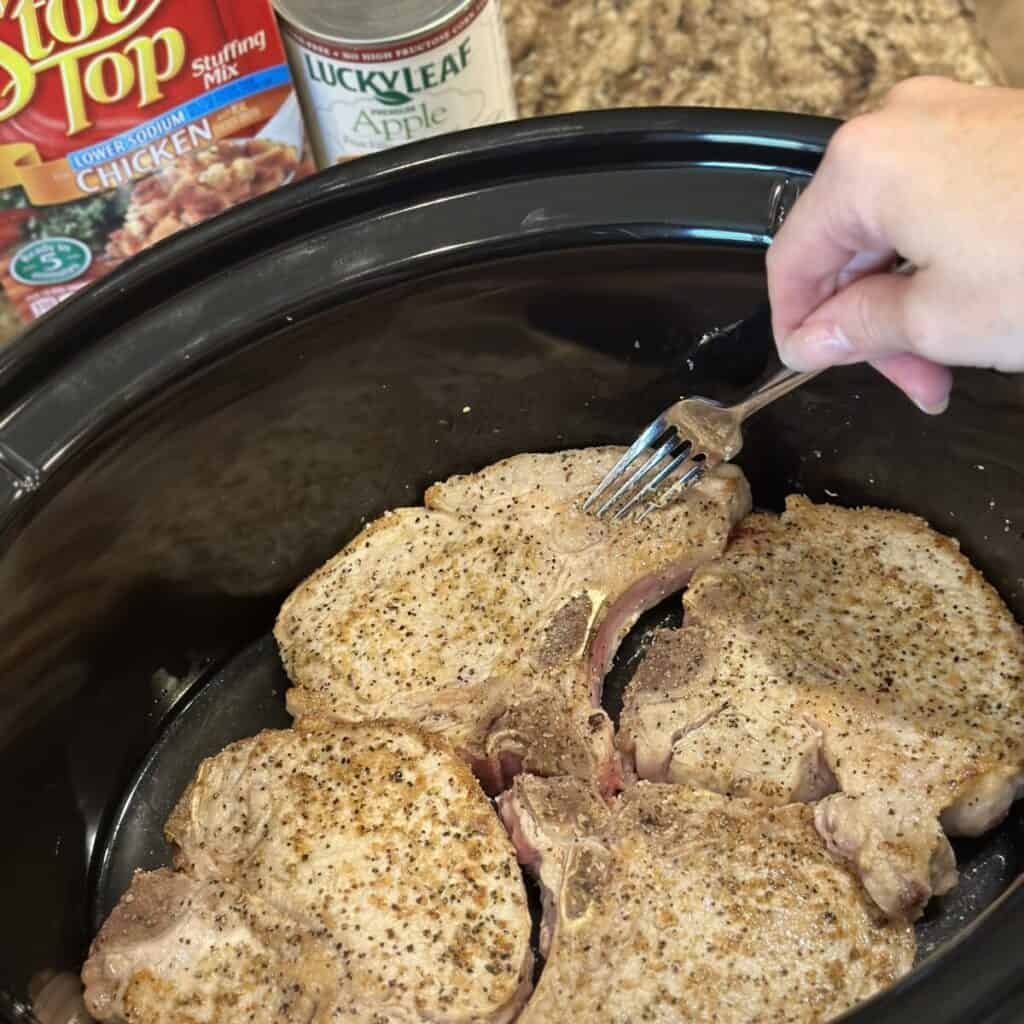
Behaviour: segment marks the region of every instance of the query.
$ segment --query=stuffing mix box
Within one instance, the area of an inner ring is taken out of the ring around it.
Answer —
[[[270,0],[47,0],[0,4],[0,279],[23,320],[30,321],[158,240],[311,172],[302,119]]]

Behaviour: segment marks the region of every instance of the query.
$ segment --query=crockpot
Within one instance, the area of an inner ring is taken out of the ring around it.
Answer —
[[[417,500],[430,482],[523,451],[626,442],[673,398],[686,391],[730,399],[773,367],[773,350],[763,339],[702,342],[709,329],[744,317],[765,298],[764,251],[788,200],[812,174],[835,122],[760,111],[650,110],[565,116],[454,135],[336,168],[164,242],[46,317],[0,354],[0,784],[4,789],[2,1012],[11,1021],[31,1019],[30,998],[54,972],[77,972],[94,933],[136,869],[168,862],[161,823],[202,757],[264,726],[285,725],[284,678],[268,631],[282,596],[375,515]],[[912,510],[955,537],[1021,619],[1024,615],[1024,390],[1021,378],[959,371],[949,413],[926,418],[875,373],[857,366],[825,374],[758,415],[741,459],[761,507],[780,507],[785,494]],[[957,842],[962,885],[932,906],[918,927],[921,961],[911,976],[849,1016],[852,1022],[1011,1022],[1024,1018],[1024,895],[1020,883],[1024,820],[1016,808],[1002,826],[980,840]]]

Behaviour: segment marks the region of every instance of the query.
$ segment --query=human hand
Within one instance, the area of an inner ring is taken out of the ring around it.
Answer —
[[[867,360],[929,413],[945,410],[952,382],[949,366],[975,366],[1024,371],[1024,90],[965,86],[937,78],[909,79],[892,90],[879,110],[853,119],[838,129],[812,182],[794,206],[768,251],[767,266],[774,330],[783,362],[800,371]],[[909,277],[888,272],[898,255],[918,268]]]

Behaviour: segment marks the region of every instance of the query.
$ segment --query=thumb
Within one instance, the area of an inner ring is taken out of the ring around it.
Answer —
[[[888,273],[867,276],[849,285],[815,310],[804,324],[779,343],[779,353],[784,363],[794,370],[807,371],[864,361],[868,361],[925,412],[934,414],[946,409],[953,379],[948,369],[912,352],[915,346],[907,326],[910,319],[908,313],[914,281],[912,276]]]
[[[784,362],[794,370],[811,371],[913,351],[914,346],[907,329],[907,309],[914,280],[913,276],[885,273],[866,276],[843,288],[812,312],[802,325],[779,342],[779,353]]]

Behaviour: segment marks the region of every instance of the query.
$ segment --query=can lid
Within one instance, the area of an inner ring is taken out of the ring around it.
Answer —
[[[439,28],[450,18],[471,4],[472,0],[365,0],[272,0],[278,12],[291,26],[318,36],[326,41],[359,45],[386,45]]]

